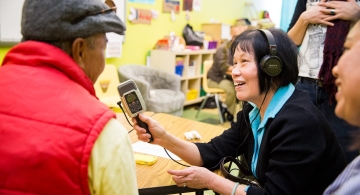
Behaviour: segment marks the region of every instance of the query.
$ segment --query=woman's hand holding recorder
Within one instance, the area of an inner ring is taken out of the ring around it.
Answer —
[[[118,85],[118,91],[125,109],[126,113],[131,117],[135,117],[136,123],[139,126],[146,130],[149,135],[150,133],[150,137],[148,143],[153,142],[153,138],[151,137],[151,133],[148,129],[148,127],[146,123],[142,121],[139,117],[139,114],[145,111],[146,110],[146,106],[141,94],[136,84],[133,80],[130,79],[124,82],[123,82]],[[122,108],[121,104],[118,105]]]
[[[148,125],[148,129],[152,135],[152,136],[154,140],[152,143],[156,144],[161,145],[162,142],[164,137],[166,137],[167,132],[165,130],[158,122],[152,119],[152,118],[141,113],[139,115],[140,120],[144,122]],[[135,118],[132,118],[133,126],[137,133],[139,141],[140,140],[146,142],[148,142],[151,136],[150,134],[146,132],[146,130],[140,126],[139,125]]]

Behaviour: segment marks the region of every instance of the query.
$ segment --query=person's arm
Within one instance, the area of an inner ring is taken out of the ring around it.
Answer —
[[[231,44],[228,42],[225,43],[219,47],[214,55],[213,61],[214,59],[214,64],[217,65],[222,72],[222,74],[228,73],[229,71],[231,75],[232,67],[232,63],[230,63],[230,56],[229,58],[230,53],[229,48]]]
[[[246,195],[245,188],[247,187],[244,185],[238,185],[234,182],[229,180],[206,169],[201,167],[190,167],[182,170],[169,170],[168,172],[172,175],[174,180],[178,187],[182,187],[185,185],[188,187],[198,189],[206,188],[217,192],[223,195],[230,195],[234,191],[236,195]]]
[[[143,114],[139,114],[140,119],[147,124],[150,131],[152,135],[154,140],[151,144],[156,144],[161,146],[167,149],[176,155],[183,160],[192,165],[200,166],[204,165],[197,146],[194,143],[188,142],[180,139],[166,131],[158,122],[154,120],[150,117]],[[147,134],[145,129],[139,126],[134,117],[132,120],[134,129],[137,131],[138,139],[145,142],[149,142],[150,134]]]
[[[245,146],[253,145],[253,142],[241,144],[244,140],[246,136],[250,132],[246,125],[250,121],[245,122],[243,111],[245,110],[247,114],[252,107],[245,105],[244,110],[237,113],[237,122],[232,124],[230,129],[224,131],[221,135],[214,138],[208,143],[196,143],[199,150],[204,161],[204,167],[189,167],[182,170],[169,170],[168,172],[172,175],[175,182],[179,187],[187,186],[187,187],[199,189],[205,188],[213,190],[221,194],[230,195],[234,191],[236,195],[243,195],[247,194],[244,189],[248,186],[242,185],[236,186],[236,183],[210,171],[211,169],[218,168],[219,163],[224,156],[236,156],[242,154]]]
[[[134,195],[138,195],[138,190],[136,177],[135,164],[131,142],[128,136],[128,133],[124,127],[115,119],[110,119],[97,139],[93,147],[90,158],[88,170],[90,191],[92,195],[121,195],[125,194]]]
[[[200,189],[207,188],[221,193],[222,194],[230,194],[235,189],[235,194],[242,195],[247,193],[245,191],[246,185],[239,185],[235,188],[235,183],[225,178],[214,173],[206,168],[213,168],[218,167],[220,160],[225,156],[234,156],[242,154],[243,147],[239,147],[239,145],[245,138],[248,131],[239,131],[239,129],[243,129],[246,123],[233,123],[231,128],[227,130],[221,135],[214,138],[208,143],[199,143],[195,144],[184,141],[166,132],[162,126],[152,119],[140,113],[140,119],[146,123],[147,123],[154,139],[152,143],[160,145],[168,149],[191,164],[195,164],[194,159],[202,160],[205,155],[206,166],[204,163],[205,168],[196,166],[189,167],[182,170],[168,170],[169,174],[173,175],[173,179],[178,186],[182,187],[186,186],[192,188]],[[150,134],[146,133],[145,129],[138,126],[135,119],[132,119],[134,125],[134,129],[137,131],[138,139],[145,142],[149,141]],[[237,121],[243,121],[243,115],[241,111],[237,116]],[[202,152],[202,156],[199,155],[200,147]],[[248,110],[249,106],[243,109]]]
[[[298,0],[293,17],[291,21],[290,26],[288,32],[288,36],[293,40],[296,45],[301,45],[306,32],[307,28],[309,24],[321,24],[333,26],[333,23],[323,20],[328,17],[328,15],[323,13],[322,10],[326,10],[326,7],[318,5],[313,6],[307,10],[306,9],[306,0]],[[323,2],[326,0],[320,0]]]

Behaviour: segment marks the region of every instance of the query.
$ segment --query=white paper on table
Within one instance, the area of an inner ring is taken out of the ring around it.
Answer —
[[[139,141],[137,142],[132,144],[133,151],[136,152],[151,155],[157,156],[170,159],[168,155],[166,153],[163,147],[156,145],[147,143],[145,142]],[[167,150],[167,151],[171,157],[175,160],[181,160],[179,157]]]

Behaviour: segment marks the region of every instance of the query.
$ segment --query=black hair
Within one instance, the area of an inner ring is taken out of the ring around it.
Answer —
[[[282,70],[280,74],[276,76],[272,77],[263,72],[260,66],[260,62],[263,57],[267,55],[270,55],[269,44],[265,36],[258,30],[249,30],[245,31],[236,37],[232,43],[230,50],[231,52],[231,56],[234,56],[235,50],[239,49],[254,55],[257,66],[259,84],[260,94],[261,94],[267,91],[271,88],[275,90],[282,86],[285,86],[291,83],[295,85],[297,81],[299,71],[298,64],[298,51],[297,47],[294,42],[290,39],[286,33],[279,29],[273,28],[268,29],[274,37],[277,48],[277,52],[276,56],[279,57],[282,62]]]

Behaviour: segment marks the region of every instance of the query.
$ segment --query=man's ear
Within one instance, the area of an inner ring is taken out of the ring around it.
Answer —
[[[85,49],[85,40],[82,38],[77,38],[73,41],[72,45],[72,48],[71,53],[74,60],[80,67],[81,69],[85,70],[85,65],[83,57],[83,53]]]

